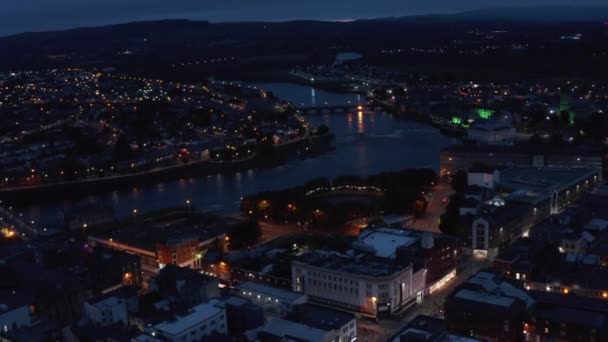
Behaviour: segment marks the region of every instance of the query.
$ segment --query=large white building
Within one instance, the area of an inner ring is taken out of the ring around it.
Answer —
[[[292,282],[294,291],[305,293],[310,302],[331,306],[375,317],[380,314],[395,314],[415,303],[422,300],[424,293],[426,269],[415,269],[411,263],[404,267],[395,261],[371,255],[345,255],[332,252],[317,251],[308,254],[296,261],[292,262]]]
[[[190,309],[186,314],[180,315],[176,315],[175,319],[159,323],[150,328],[146,335],[141,335],[134,339],[137,341],[147,341],[192,342],[197,342],[202,340],[206,337],[216,333],[224,335],[227,334],[227,326],[225,309],[219,300],[214,299],[206,303],[200,304]]]
[[[295,305],[306,303],[307,299],[305,294],[292,292],[287,289],[273,287],[251,281],[247,281],[236,286],[239,296],[249,299],[255,304],[261,306],[264,310],[275,311],[282,314],[292,310]]]
[[[108,326],[116,323],[121,322],[127,326],[128,324],[128,320],[127,305],[125,299],[115,296],[101,299],[97,301],[85,302],[84,305],[85,316],[96,326]]]
[[[477,123],[470,127],[468,131],[468,139],[481,144],[493,145],[510,144],[514,141],[516,132],[514,128],[511,126],[502,122],[494,121],[486,121]]]

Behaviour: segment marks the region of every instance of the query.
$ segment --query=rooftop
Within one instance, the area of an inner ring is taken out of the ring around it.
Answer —
[[[574,169],[555,168],[508,168],[500,171],[500,186],[505,189],[512,191],[525,191],[526,196],[536,197],[543,195],[549,195],[552,191],[559,190],[572,184],[574,184],[586,178],[592,177],[597,172],[589,169],[573,168]]]
[[[305,325],[300,323],[282,319],[273,319],[264,326],[263,331],[269,334],[281,337],[290,337],[302,341],[323,341],[327,332],[316,328]]]
[[[516,300],[513,298],[500,296],[500,295],[481,292],[474,291],[466,289],[463,289],[455,293],[455,297],[471,301],[481,302],[482,303],[505,307],[511,307]]]
[[[367,229],[361,232],[357,240],[356,244],[362,247],[366,247],[372,250],[376,256],[386,258],[394,259],[396,256],[396,251],[399,247],[412,245],[419,240],[411,231],[403,230],[379,228],[381,229]]]
[[[459,341],[466,342],[474,342],[479,340],[467,337],[449,334],[446,332],[447,328],[445,320],[429,316],[419,315],[413,319],[410,323],[387,340],[390,342],[453,342]]]
[[[218,300],[212,300],[207,303],[201,304],[194,307],[185,315],[181,316],[176,316],[174,320],[160,323],[154,326],[154,330],[171,335],[176,335],[197,325],[209,319],[218,315],[224,311],[223,307],[220,306]]]
[[[513,146],[489,145],[459,144],[451,145],[441,151],[447,153],[466,152],[489,153],[516,153],[539,154],[555,154],[576,156],[577,154],[583,156],[592,156],[601,158],[602,154],[602,148],[597,146],[588,145],[572,146],[568,145],[559,147],[548,144],[520,144]]]
[[[105,239],[111,239],[114,241],[146,250],[155,251],[158,243],[164,243],[168,244],[195,239],[202,241],[213,239],[226,233],[229,228],[221,222],[216,222],[209,224],[203,222],[199,222],[196,218],[185,220],[176,220],[169,222],[149,222],[129,225],[109,232],[94,232],[90,235]]]
[[[512,127],[503,122],[497,121],[483,121],[481,122],[477,122],[470,127],[470,129],[478,130],[491,131],[503,130],[507,129],[511,129]]]
[[[373,277],[386,277],[404,271],[407,267],[402,266],[394,262],[389,261],[385,258],[381,258],[371,255],[359,255],[353,256],[341,254],[333,252],[315,251],[305,255],[297,261],[311,266],[334,271],[344,273],[360,276]]]
[[[258,283],[251,281],[240,283],[236,288],[242,292],[247,291],[265,295],[278,300],[285,303],[291,303],[299,299],[304,295],[300,293],[296,293],[285,289],[268,286]]]
[[[330,331],[339,329],[350,322],[355,319],[354,314],[309,304],[302,304],[294,307],[293,311],[287,315],[287,319],[313,327],[321,330]]]

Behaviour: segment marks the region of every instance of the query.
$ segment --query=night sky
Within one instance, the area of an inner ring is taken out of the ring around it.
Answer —
[[[488,7],[518,7],[542,5],[579,5],[584,4],[605,5],[607,0],[425,0],[198,0],[2,0],[0,8],[0,36],[28,31],[38,31],[62,29],[84,26],[93,26],[145,20],[181,18],[216,21],[240,21],[245,20],[268,21],[279,21],[297,19],[308,19],[331,20],[411,15],[431,13],[450,13]]]

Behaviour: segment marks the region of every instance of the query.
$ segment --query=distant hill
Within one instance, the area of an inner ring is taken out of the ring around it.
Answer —
[[[487,8],[451,14],[417,15],[409,16],[356,20],[352,22],[441,22],[447,23],[456,21],[463,22],[490,22],[494,21],[509,22],[599,22],[608,21],[608,5],[604,6],[547,6],[512,8],[508,7],[502,8]],[[278,22],[236,22],[216,23],[212,24],[206,21],[201,21],[174,19],[176,20],[167,20],[136,22],[94,27],[85,27],[58,31],[36,32],[28,32],[4,37],[0,37],[0,41],[27,38],[37,35],[48,35],[52,38],[62,34],[67,38],[85,34],[109,34],[120,33],[128,29],[131,33],[163,31],[169,28],[180,31],[197,30],[212,26],[227,26],[261,24],[272,26],[286,24]],[[299,24],[330,23],[336,26],[346,23],[321,21],[315,20],[299,20],[285,23]]]
[[[320,21],[210,23],[205,21],[171,20],[139,22],[47,32],[25,33],[0,38],[0,70],[79,66],[91,68],[116,67],[120,71],[150,74],[160,77],[169,77],[198,79],[207,75],[233,73],[239,77],[246,73],[264,70],[284,70],[300,65],[332,62],[337,51],[357,51],[363,53],[365,62],[446,73],[466,73],[471,70],[476,70],[485,75],[488,71],[505,70],[505,73],[544,74],[560,75],[565,71],[586,75],[607,69],[600,67],[607,46],[608,31],[603,23],[608,21],[608,6],[552,6],[525,8],[492,8],[447,15],[426,15],[358,20],[346,22]],[[389,58],[382,51],[391,49],[409,51],[409,47],[432,51],[448,48],[447,54],[421,55],[414,52]],[[220,59],[237,56],[239,63],[225,64],[204,64],[206,59]],[[577,48],[573,49],[573,42],[559,38],[579,33],[581,39],[577,40]],[[484,52],[476,51],[476,46],[482,49],[490,45],[493,49]],[[503,33],[483,35],[474,32],[499,32]]]
[[[527,21],[544,22],[575,22],[604,21],[608,20],[608,5],[604,6],[543,6],[524,8],[492,8],[475,10],[452,15],[455,17],[464,20],[489,20]]]

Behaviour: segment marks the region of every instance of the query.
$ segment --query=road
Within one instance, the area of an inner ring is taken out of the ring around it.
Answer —
[[[269,241],[285,235],[302,232],[303,228],[295,224],[290,224],[280,223],[263,220],[259,220],[258,222],[260,226],[262,234],[262,238],[260,239],[260,243]],[[225,217],[232,219],[240,220],[244,220],[248,219],[246,216],[240,213],[223,213],[219,215]]]
[[[285,235],[301,232],[304,230],[300,227],[295,224],[283,224],[271,222],[260,220],[259,223],[262,233],[262,237],[261,242],[269,241]]]
[[[445,212],[446,207],[448,203],[443,202],[443,198],[449,198],[454,192],[449,183],[442,182],[433,187],[433,191],[429,201],[425,215],[421,218],[416,219],[411,225],[411,228],[435,232],[439,232],[439,224],[441,215]]]
[[[3,226],[9,227],[16,232],[17,232],[22,239],[27,240],[31,237],[39,235],[39,231],[33,227],[27,224],[10,210],[0,205],[0,228],[5,227]]]

